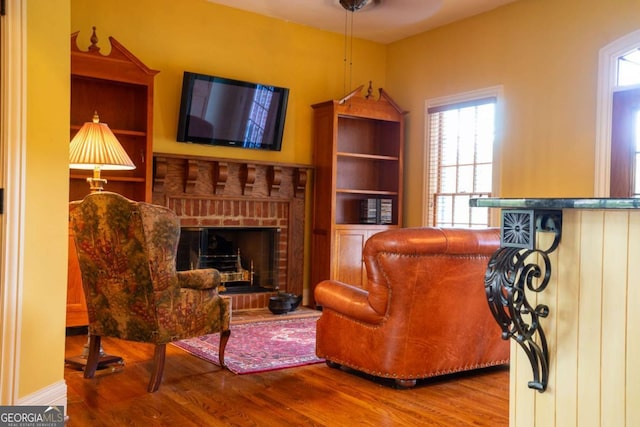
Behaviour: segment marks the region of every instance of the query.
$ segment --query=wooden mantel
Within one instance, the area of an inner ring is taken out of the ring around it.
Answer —
[[[154,158],[153,192],[164,192],[166,178],[171,175],[168,169],[170,164],[182,163],[185,171],[183,193],[188,194],[207,192],[218,195],[237,196],[253,194],[253,197],[265,196],[304,197],[308,171],[313,167],[308,165],[249,160],[155,153]],[[281,194],[280,189],[284,175],[287,171],[291,172],[289,183],[292,191]],[[202,180],[201,169],[211,167],[210,179]],[[170,193],[175,193],[177,189],[170,185]],[[258,175],[263,172],[263,176]]]

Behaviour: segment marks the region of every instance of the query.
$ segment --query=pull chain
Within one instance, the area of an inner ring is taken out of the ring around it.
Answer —
[[[353,30],[354,12],[351,12],[350,37],[350,50],[349,54],[350,58],[349,65],[349,85],[348,90],[351,91],[352,85],[353,63]]]
[[[347,48],[348,42],[347,44],[348,36],[348,12],[345,8],[344,31],[344,47],[343,70],[343,94],[347,93],[346,85],[347,65]]]
[[[354,17],[353,19],[354,12],[345,9],[344,40],[344,67],[343,90],[343,94],[347,94],[351,90],[353,69],[353,25]],[[348,88],[347,85],[347,67],[349,76],[348,79]],[[349,22],[349,14],[351,15]]]

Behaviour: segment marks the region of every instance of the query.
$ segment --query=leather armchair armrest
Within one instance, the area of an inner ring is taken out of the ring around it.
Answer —
[[[199,269],[183,271],[178,271],[176,275],[178,279],[179,286],[182,288],[199,289],[206,289],[217,288],[220,286],[221,280],[220,273],[215,269],[210,268],[208,269]]]
[[[316,303],[326,309],[332,310],[349,318],[371,324],[380,324],[383,320],[385,316],[376,312],[371,306],[369,302],[369,292],[361,288],[337,281],[329,280],[325,280],[318,284],[314,291],[314,295]]]

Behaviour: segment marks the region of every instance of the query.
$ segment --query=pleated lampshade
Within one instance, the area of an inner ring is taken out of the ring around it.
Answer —
[[[70,153],[69,168],[76,169],[93,170],[97,165],[102,170],[128,170],[135,169],[135,165],[117,139],[106,123],[100,123],[99,118],[97,113],[95,113],[92,122],[86,122],[72,139],[70,145]]]
[[[97,111],[93,117],[93,121],[84,123],[80,129],[70,142],[70,156],[69,165],[70,169],[93,170],[93,177],[86,178],[91,191],[103,191],[103,186],[107,181],[100,176],[101,170],[130,170],[135,169],[135,165],[106,123],[100,123]]]

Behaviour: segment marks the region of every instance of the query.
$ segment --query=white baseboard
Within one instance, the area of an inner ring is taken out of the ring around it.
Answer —
[[[25,396],[18,400],[17,405],[25,406],[29,405],[38,406],[64,406],[64,414],[67,418],[67,388],[65,380],[61,380],[29,395]]]

